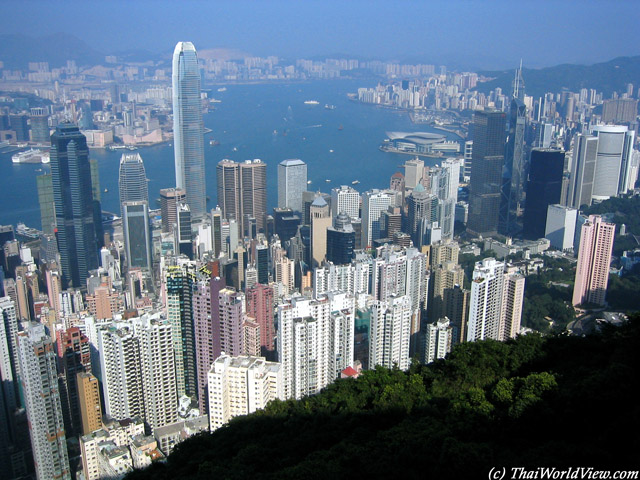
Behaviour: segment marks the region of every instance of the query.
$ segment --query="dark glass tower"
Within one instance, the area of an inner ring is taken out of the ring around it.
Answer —
[[[497,233],[501,195],[502,171],[504,160],[504,143],[506,115],[502,112],[493,111],[474,112],[473,125],[473,138],[472,169],[470,187],[469,216],[467,228],[471,233],[485,236]]]
[[[338,265],[350,263],[354,256],[356,234],[351,224],[350,218],[345,212],[341,212],[334,220],[334,227],[327,228],[327,248],[326,257],[328,261]]]
[[[51,138],[52,147],[50,157],[56,220],[58,248],[60,255],[64,287],[70,286],[85,289],[88,271],[98,267],[98,247],[100,243],[96,230],[92,190],[91,170],[89,162],[86,138],[74,124],[64,123],[57,126]]]
[[[524,216],[524,223],[523,234],[526,238],[537,239],[545,236],[545,230],[548,206],[559,203],[561,198],[565,154],[562,150],[546,149],[533,149],[531,155],[531,164],[527,189],[527,201]]]

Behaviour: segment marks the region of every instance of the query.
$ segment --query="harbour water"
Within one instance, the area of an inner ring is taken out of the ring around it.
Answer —
[[[290,84],[228,85],[223,93],[212,87],[209,95],[221,101],[205,117],[205,126],[213,131],[205,136],[206,183],[209,209],[216,206],[216,163],[225,158],[237,161],[259,158],[267,163],[268,211],[277,205],[277,164],[285,159],[300,158],[308,164],[309,190],[329,191],[333,187],[359,181],[355,188],[361,192],[374,188],[387,188],[392,173],[403,170],[399,167],[409,156],[382,152],[378,147],[385,138],[385,131],[416,131],[439,132],[424,125],[413,125],[407,113],[358,103],[349,99],[346,93],[357,92],[357,87],[371,86],[364,81],[337,80]],[[35,176],[50,170],[48,166],[35,164],[12,164],[10,154],[0,153],[0,224],[15,224],[21,221],[32,227],[40,228],[40,217]],[[151,208],[159,208],[155,201],[161,188],[175,186],[175,178],[173,146],[168,143],[138,150],[144,161],[148,179]],[[99,164],[103,211],[118,212],[118,168],[122,151],[99,150],[89,153]],[[426,164],[436,164],[438,159],[424,159]],[[447,140],[459,140],[454,134],[447,134]],[[319,104],[304,104],[308,100],[317,100]],[[219,145],[209,145],[212,140],[218,141]],[[336,108],[325,108],[325,103]]]

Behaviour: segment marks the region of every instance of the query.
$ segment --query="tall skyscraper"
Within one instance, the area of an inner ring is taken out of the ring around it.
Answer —
[[[317,197],[312,204],[310,208],[311,220],[311,260],[313,268],[317,267],[325,260],[327,249],[327,230],[332,224],[330,209],[323,197]]]
[[[84,372],[78,372],[76,381],[78,388],[79,405],[82,427],[82,435],[86,435],[102,427],[102,413],[100,399],[100,387],[97,378],[90,373]]]
[[[504,285],[504,263],[488,258],[476,263],[473,274],[467,335],[467,341],[490,339],[499,340],[500,325],[502,309],[502,300]]]
[[[326,257],[327,261],[337,264],[349,264],[353,258],[355,247],[355,232],[351,223],[350,217],[343,211],[333,220],[335,226],[327,228],[326,235]]]
[[[162,228],[162,233],[168,233],[172,231],[175,224],[177,224],[177,210],[178,206],[186,201],[186,193],[184,189],[174,188],[160,189]]]
[[[139,201],[149,202],[146,174],[142,158],[139,153],[126,153],[121,156],[119,172],[119,196],[121,208],[124,202]]]
[[[271,358],[275,351],[275,339],[274,306],[274,291],[269,285],[257,284],[246,290],[246,309],[247,315],[255,319],[260,327],[260,335],[261,355]]]
[[[479,111],[474,113],[473,122],[473,154],[470,190],[469,215],[467,229],[472,233],[485,236],[497,233],[500,207],[502,176],[504,157],[505,113],[493,111]]]
[[[351,219],[359,218],[360,216],[359,212],[360,208],[360,194],[354,188],[347,186],[340,186],[342,187],[332,189],[331,194],[331,201],[332,217],[336,218],[341,212],[345,212]]]
[[[610,265],[615,233],[615,224],[603,222],[601,217],[597,215],[590,215],[588,220],[582,225],[579,246],[575,280],[572,301],[574,306],[586,303],[605,305],[605,299],[608,282]]]
[[[100,228],[96,228],[91,174],[86,137],[79,131],[78,127],[68,123],[64,123],[57,126],[55,133],[51,137],[51,168],[56,217],[58,247],[60,254],[61,267],[64,284],[85,290],[88,271],[98,267],[98,247],[102,240],[96,236]]]
[[[391,369],[396,365],[402,370],[409,368],[412,307],[411,299],[407,295],[399,296],[392,295],[387,301],[374,301],[371,310],[371,320],[369,342],[369,365],[371,369],[378,364]]]
[[[373,245],[373,240],[379,239],[381,234],[381,229],[380,220],[382,212],[386,211],[393,201],[387,193],[375,189],[364,193],[363,197],[362,212],[362,237],[361,244],[362,248],[367,248]]]
[[[50,131],[48,123],[49,116],[48,115],[48,109],[45,107],[36,107],[31,109],[30,124],[31,122],[31,140],[36,143],[48,145],[50,142]]]
[[[259,159],[250,160],[240,163],[225,159],[217,164],[217,198],[223,217],[227,219],[235,219],[242,227],[241,236],[249,235],[250,220],[254,218],[258,230],[264,232],[266,225],[266,164]]]
[[[550,149],[536,149],[531,151],[531,162],[527,187],[527,200],[524,213],[523,234],[525,238],[535,239],[544,238],[548,206],[559,203],[561,198],[565,155],[563,151]]]
[[[52,174],[44,174],[36,176],[36,180],[41,218],[41,224],[43,233],[50,235],[54,235],[56,220],[52,178]]]
[[[422,184],[418,184],[407,198],[407,232],[411,237],[415,246],[420,247],[423,245],[423,230],[425,225],[430,225],[434,222],[438,222],[438,210],[439,202],[436,196],[427,192]]]
[[[593,194],[594,178],[596,166],[596,157],[598,145],[598,139],[592,136],[580,134],[574,137],[573,143],[571,169],[567,205],[576,209],[580,209],[583,205],[590,206],[592,202]]]
[[[151,231],[150,227],[148,205],[146,201],[126,201],[121,205],[123,214],[122,220],[125,245],[126,258],[129,268],[139,267],[150,271],[152,268],[151,243]]]
[[[629,172],[635,135],[635,131],[629,130],[627,126],[599,125],[592,128],[592,134],[596,136],[598,141],[593,189],[593,199],[603,200],[627,193],[628,189],[634,187],[629,185]]]
[[[295,212],[302,213],[302,193],[307,189],[307,165],[301,159],[289,159],[281,162],[278,166],[278,208],[290,208]]]
[[[20,379],[25,402],[34,461],[38,480],[53,479],[71,479],[59,388],[56,367],[56,357],[52,340],[46,333],[44,325],[31,323],[25,332],[20,332],[17,336]]]
[[[178,42],[174,50],[173,59],[172,89],[173,95],[173,122],[176,182],[176,187],[186,190],[186,198],[194,217],[202,217],[206,212],[206,193],[204,151],[204,130],[202,112],[200,76],[197,55],[194,45],[190,42]]]
[[[551,246],[560,250],[565,251],[573,248],[577,216],[578,211],[574,208],[557,205],[548,205],[547,218],[545,229],[545,238],[549,239]]]

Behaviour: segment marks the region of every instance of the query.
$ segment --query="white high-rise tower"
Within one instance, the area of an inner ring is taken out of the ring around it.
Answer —
[[[200,91],[200,79],[197,55],[194,45],[190,42],[178,42],[174,50],[173,61],[172,87],[173,91],[173,122],[176,180],[176,187],[185,189],[188,204],[194,217],[202,217],[206,212],[206,194],[204,152],[204,132]]]

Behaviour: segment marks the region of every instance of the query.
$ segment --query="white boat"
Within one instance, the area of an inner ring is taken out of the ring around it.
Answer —
[[[217,91],[220,92],[224,92],[228,89],[225,87],[220,87],[222,88],[218,88]]]
[[[12,155],[12,163],[49,163],[50,161],[49,152],[42,152],[41,150],[32,148],[28,150]]]
[[[311,105],[319,105],[319,101],[315,100],[306,100],[305,102],[304,100],[304,104]]]

